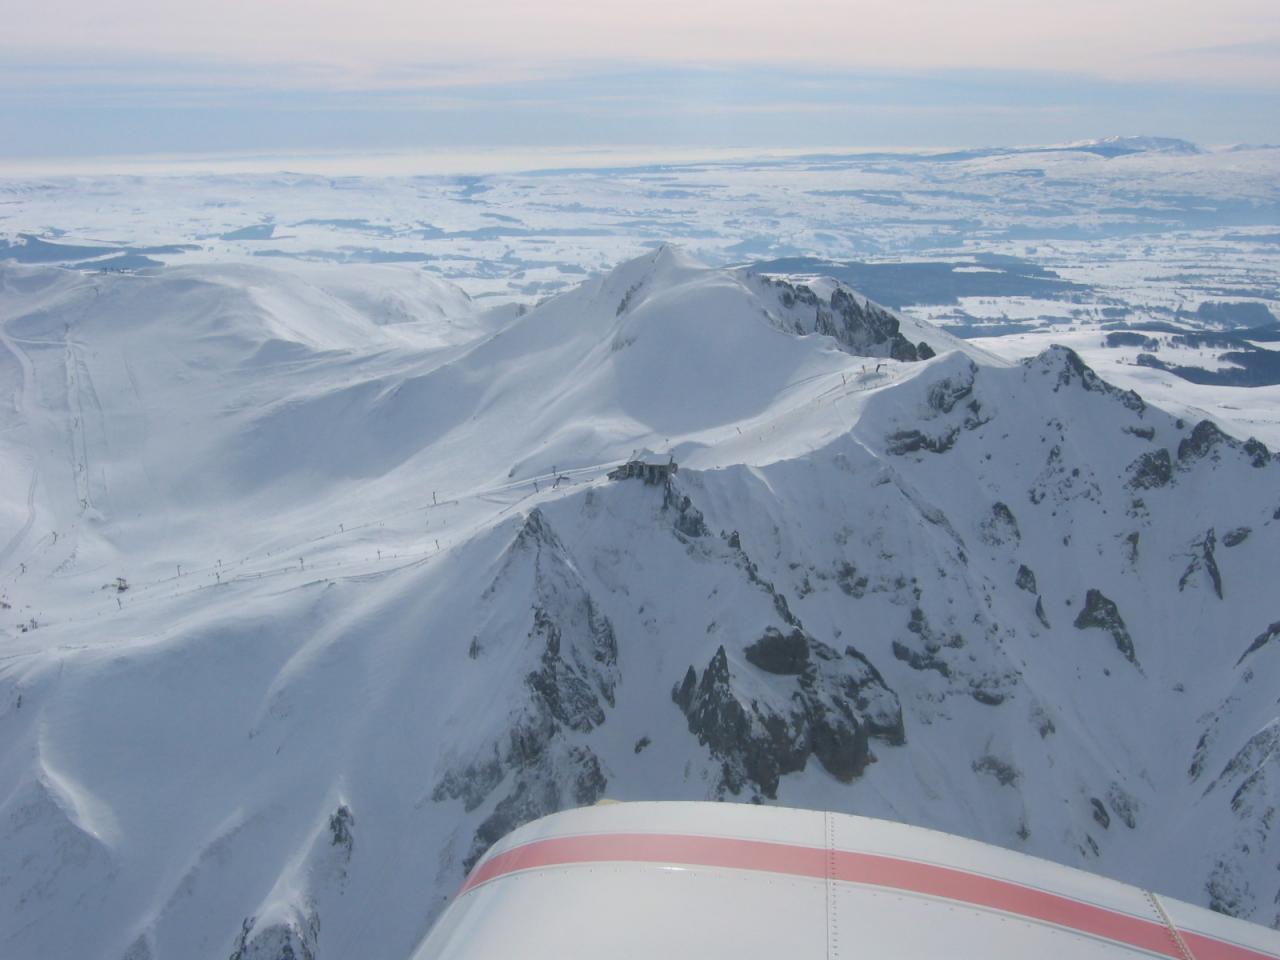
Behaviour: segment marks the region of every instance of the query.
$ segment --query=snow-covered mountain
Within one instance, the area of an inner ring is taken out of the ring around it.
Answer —
[[[470,863],[505,830],[546,812],[599,799],[717,798],[833,809],[923,824],[1055,859],[1277,926],[1275,808],[1280,803],[1279,624],[1272,583],[1280,548],[1280,465],[1261,444],[1176,418],[1102,381],[1069,350],[1054,347],[1022,365],[997,360],[920,322],[901,319],[834,282],[711,270],[665,247],[528,310],[481,311],[457,290],[404,266],[175,266],[150,274],[87,275],[34,265],[0,271],[0,490],[0,953],[7,957],[218,958],[408,956]],[[659,483],[606,477],[637,450],[679,469]]]
[[[1105,157],[1113,157],[1144,153],[1151,153],[1188,156],[1201,153],[1201,149],[1195,144],[1184,139],[1148,136],[1116,136],[1071,142],[1057,149],[1093,153]]]

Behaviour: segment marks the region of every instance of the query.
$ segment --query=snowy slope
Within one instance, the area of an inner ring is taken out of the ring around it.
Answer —
[[[82,275],[45,267],[3,266],[0,283],[0,771],[0,954],[35,957],[407,957],[475,857],[517,822],[600,798],[757,800],[883,816],[1000,843],[1275,925],[1279,638],[1270,585],[1280,547],[1280,467],[1263,447],[1169,415],[1105,384],[1065,348],[1016,365],[889,313],[831,282],[713,270],[665,247],[527,311],[486,313],[412,267],[183,267],[146,275]],[[644,448],[680,464],[670,486],[604,479],[610,467]]]

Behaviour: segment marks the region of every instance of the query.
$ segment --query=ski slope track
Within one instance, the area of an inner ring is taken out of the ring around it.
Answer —
[[[1280,552],[1280,462],[1259,442],[1171,414],[1105,382],[1065,347],[1014,364],[880,307],[835,282],[711,269],[666,246],[528,309],[484,309],[412,265],[198,265],[94,275],[38,265],[0,265],[0,840],[0,955],[9,958],[407,958],[488,846],[523,822],[600,799],[758,802],[853,813],[935,828],[1068,864],[1273,927],[1279,926],[1280,620],[1273,583]],[[634,456],[679,465],[668,483],[607,479],[607,472]]]

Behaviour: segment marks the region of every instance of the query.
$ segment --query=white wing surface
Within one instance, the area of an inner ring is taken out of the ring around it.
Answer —
[[[555,814],[517,829],[484,856],[419,949],[413,960],[489,960],[493,958],[657,958],[661,960],[764,960],[857,957],[930,958],[1084,958],[1165,957],[1177,960],[1273,960],[1280,957],[1280,933],[1071,868],[918,827],[847,815],[735,804],[670,802],[612,804]]]

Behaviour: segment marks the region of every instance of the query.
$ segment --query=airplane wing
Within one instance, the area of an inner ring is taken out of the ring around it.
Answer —
[[[519,828],[486,853],[414,955],[413,960],[460,960],[600,958],[604,960],[796,960],[848,958],[1097,958],[1163,957],[1178,960],[1279,960],[1280,933],[1058,864],[922,828],[849,815],[730,803],[662,802],[606,804],[552,815]]]

